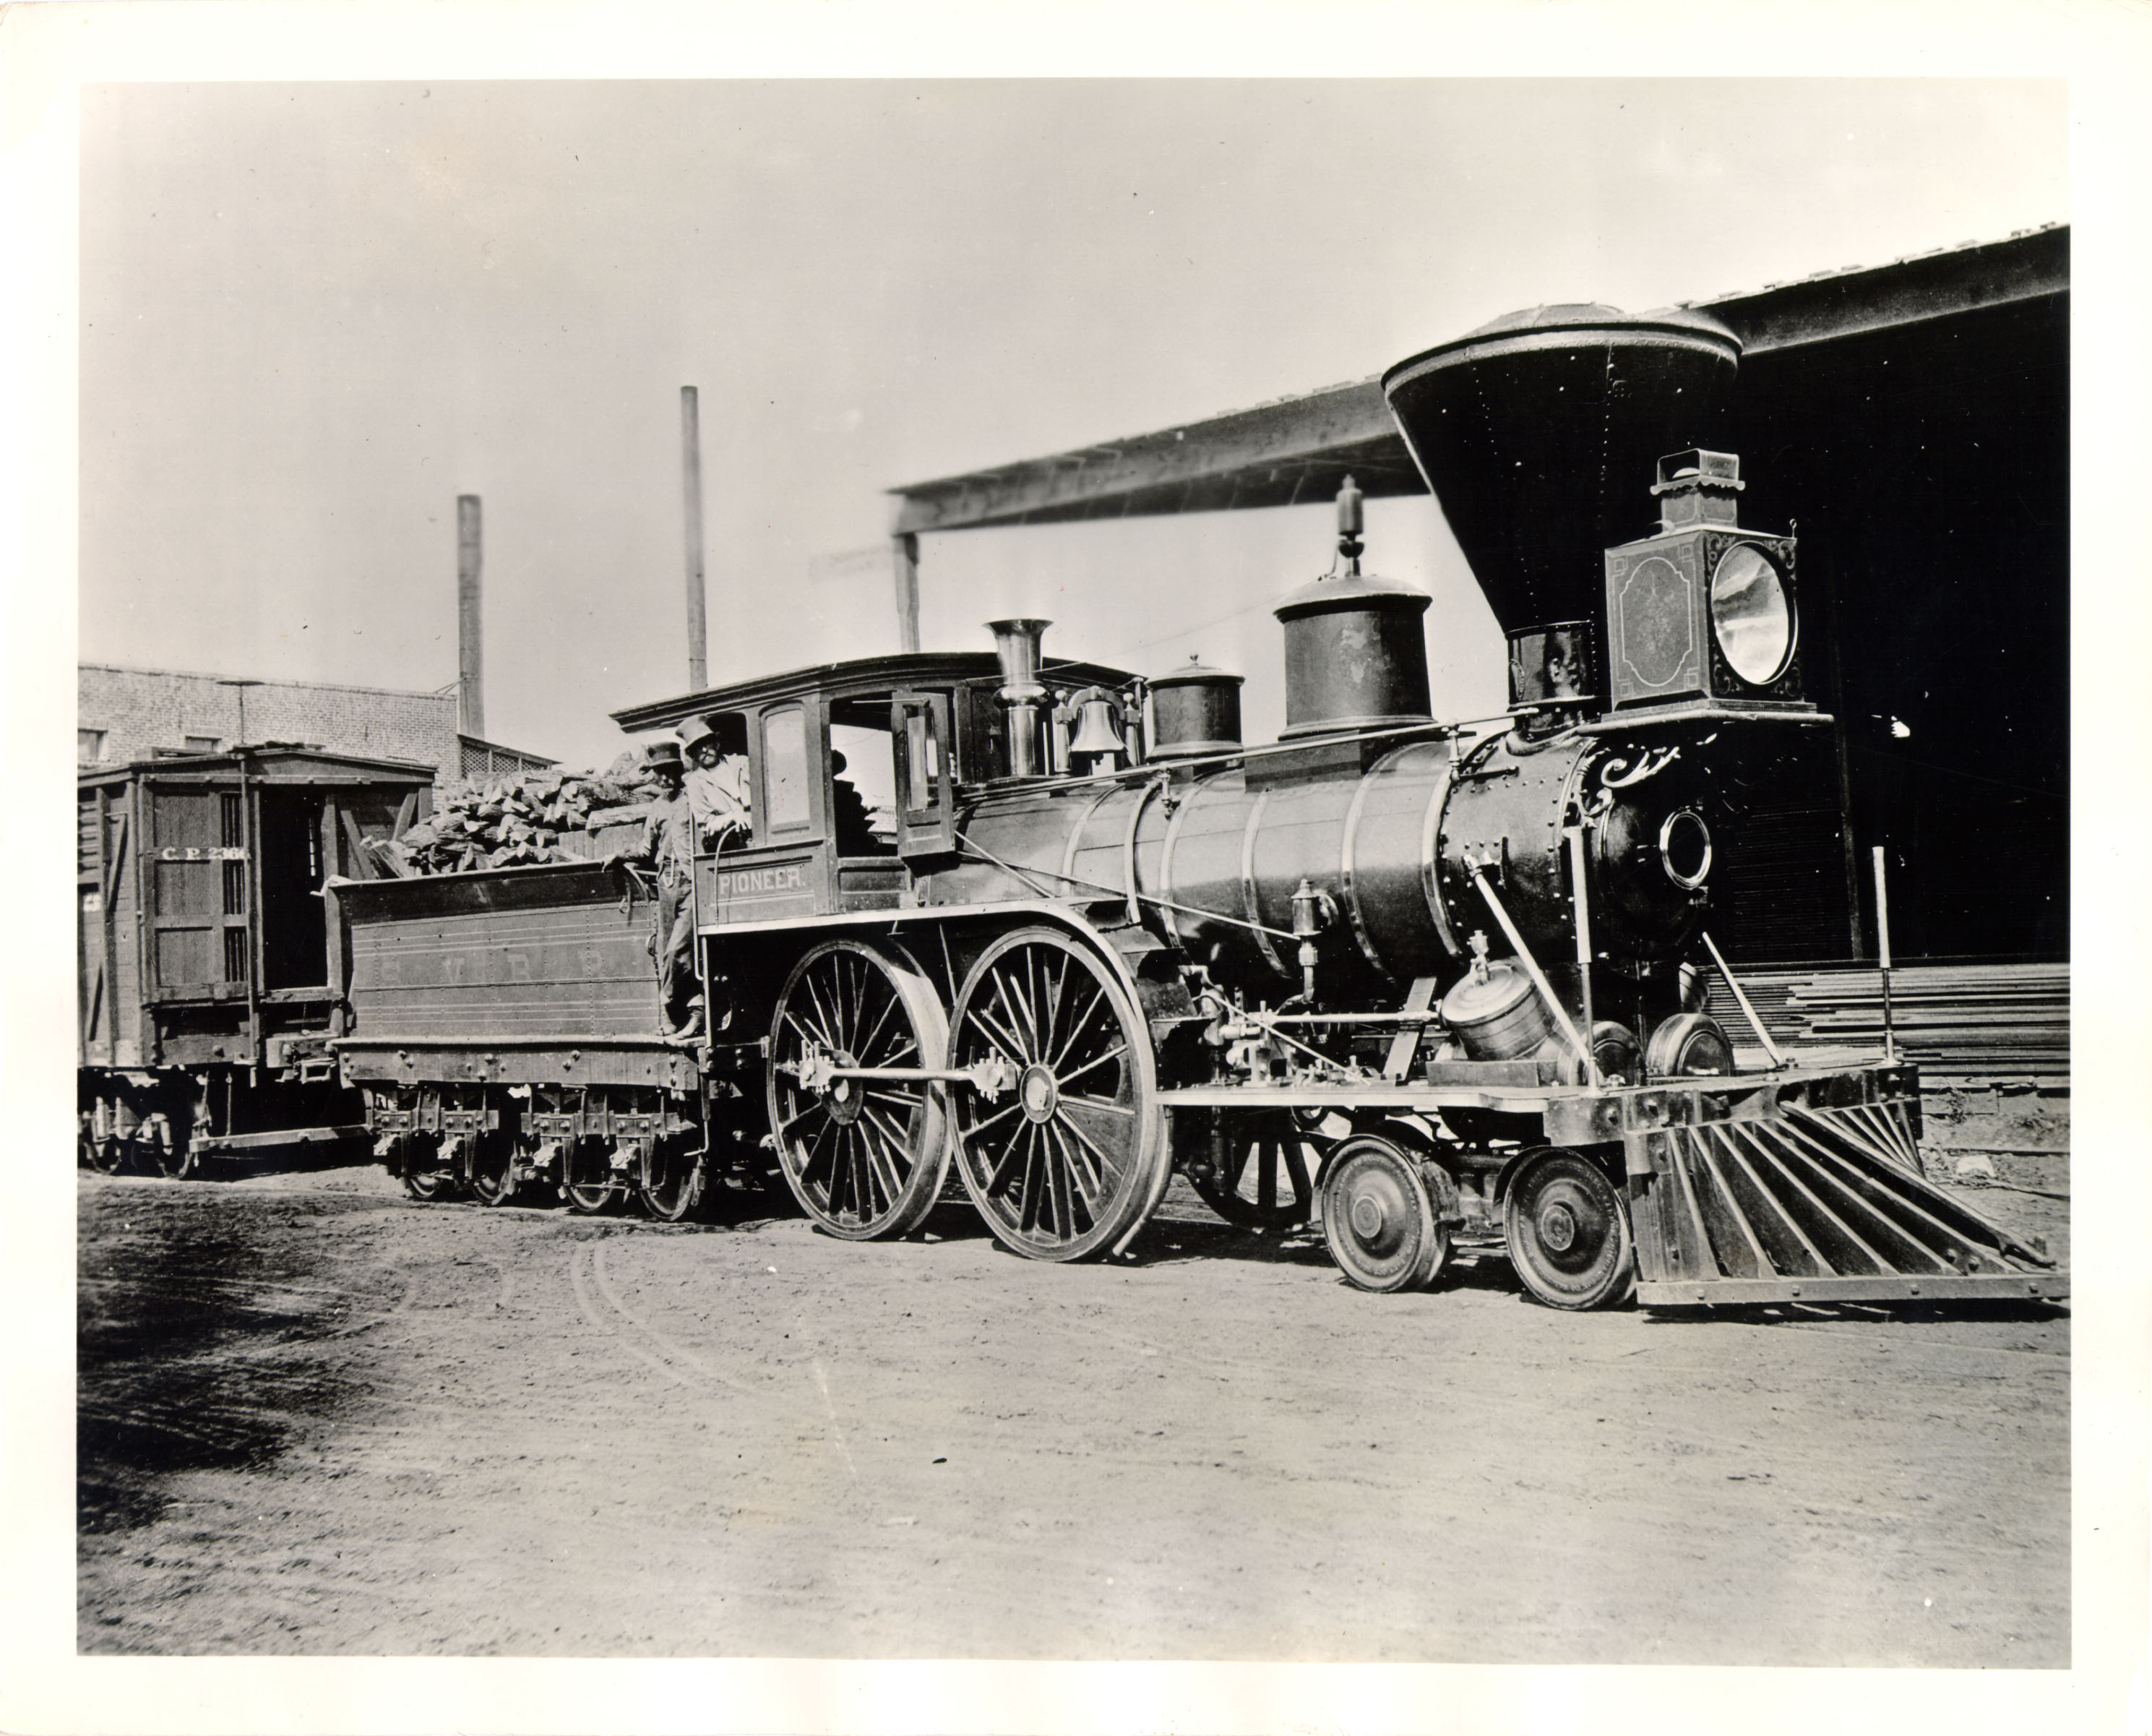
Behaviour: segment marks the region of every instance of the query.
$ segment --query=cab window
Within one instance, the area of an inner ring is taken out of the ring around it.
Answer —
[[[804,716],[800,708],[790,707],[766,714],[764,722],[764,789],[765,824],[771,833],[804,829],[810,821],[808,761]]]

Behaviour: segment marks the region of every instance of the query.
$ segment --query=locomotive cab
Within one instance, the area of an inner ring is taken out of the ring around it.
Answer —
[[[913,871],[954,857],[958,802],[1007,779],[1014,740],[1032,753],[1033,776],[1052,775],[1071,761],[1073,701],[1089,693],[1122,693],[1135,682],[1130,673],[1089,662],[1060,662],[1036,669],[1037,622],[1030,633],[1038,698],[1025,695],[1023,712],[1002,697],[1012,685],[1007,657],[987,652],[911,654],[819,666],[616,713],[630,733],[662,728],[693,715],[707,716],[746,759],[751,830],[746,839],[698,862],[698,923],[706,930],[731,930],[897,908],[911,903]]]

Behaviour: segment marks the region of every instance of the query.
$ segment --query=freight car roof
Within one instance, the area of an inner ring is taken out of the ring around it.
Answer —
[[[833,697],[955,684],[999,677],[997,656],[989,652],[899,653],[814,666],[623,709],[611,714],[626,732],[638,733],[677,723],[692,714],[737,710],[811,693]],[[1043,659],[1039,673],[1058,685],[1123,687],[1135,678],[1133,673],[1096,663],[1049,658]]]
[[[165,774],[233,772],[244,764],[250,776],[256,779],[297,778],[317,781],[326,777],[355,781],[428,784],[434,781],[438,769],[427,763],[335,753],[295,744],[256,743],[223,752],[158,755],[113,764],[78,767],[79,788],[104,780],[119,781],[145,773]]]

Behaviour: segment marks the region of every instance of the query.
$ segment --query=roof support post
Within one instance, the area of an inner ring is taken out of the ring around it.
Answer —
[[[900,647],[906,654],[920,651],[918,568],[919,548],[916,534],[901,530],[891,536],[893,591]]]

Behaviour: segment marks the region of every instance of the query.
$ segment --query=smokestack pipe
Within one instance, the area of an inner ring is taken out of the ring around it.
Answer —
[[[690,385],[681,388],[683,505],[685,523],[687,637],[689,688],[699,692],[708,686],[704,552],[702,483],[699,445],[698,388]]]
[[[458,613],[459,667],[458,709],[459,733],[483,739],[485,735],[483,693],[480,584],[482,558],[480,500],[477,495],[465,495],[457,498],[458,550]]]

